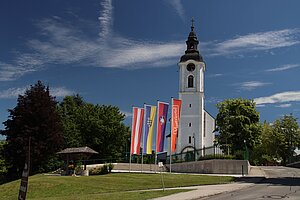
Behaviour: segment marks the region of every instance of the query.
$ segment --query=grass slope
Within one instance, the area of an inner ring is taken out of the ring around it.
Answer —
[[[176,190],[168,191],[136,191],[139,190],[144,190],[158,188],[162,187],[160,174],[144,174],[122,173],[114,173],[106,175],[83,177],[59,176],[53,176],[37,175],[29,177],[29,187],[27,195],[27,199],[65,200],[74,199],[147,199],[167,195],[181,191]],[[218,184],[233,181],[233,177],[220,177],[210,176],[178,174],[163,174],[165,185],[165,187],[172,187],[189,186],[209,184]],[[0,185],[0,199],[6,200],[15,199],[17,198],[20,183],[20,179],[6,184]]]

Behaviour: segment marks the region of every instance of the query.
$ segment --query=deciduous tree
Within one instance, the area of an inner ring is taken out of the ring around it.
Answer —
[[[97,151],[103,159],[121,157],[121,155],[125,153],[125,145],[130,134],[129,127],[124,124],[125,115],[121,113],[118,107],[109,105],[96,105],[82,101],[84,100],[77,94],[76,96],[67,96],[60,104],[58,108],[61,114],[63,121],[65,141],[66,141],[66,147],[71,147],[88,146]]]
[[[247,147],[249,151],[254,148],[255,144],[259,142],[259,138],[261,130],[261,127],[259,123],[259,114],[256,110],[255,102],[253,100],[243,99],[228,99],[216,105],[219,110],[216,119],[217,130],[221,134],[219,135],[218,142],[223,145],[230,145],[231,153],[235,154],[238,152],[245,151]]]
[[[284,165],[288,162],[291,162],[291,160],[295,152],[296,147],[299,147],[300,141],[300,136],[299,127],[297,121],[297,119],[291,114],[289,115],[285,115],[281,118],[276,120],[273,124],[273,133],[274,137],[272,139],[274,144],[275,150],[275,151],[271,153],[281,158]]]

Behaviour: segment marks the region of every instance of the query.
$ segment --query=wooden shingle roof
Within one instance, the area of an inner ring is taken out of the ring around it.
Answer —
[[[71,148],[67,148],[57,153],[58,154],[81,154],[79,153],[86,154],[97,154],[99,153],[90,148],[86,146],[86,147]]]

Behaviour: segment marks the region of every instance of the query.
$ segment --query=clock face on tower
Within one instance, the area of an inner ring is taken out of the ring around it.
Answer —
[[[193,63],[189,63],[187,66],[187,70],[190,71],[190,72],[195,70],[195,65]]]

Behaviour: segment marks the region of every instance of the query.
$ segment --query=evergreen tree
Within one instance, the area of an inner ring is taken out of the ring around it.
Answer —
[[[8,174],[11,178],[19,178],[23,169],[25,160],[28,155],[29,143],[29,139],[31,142],[31,150],[30,154],[31,160],[31,167],[32,173],[43,171],[47,168],[47,162],[57,151],[61,149],[63,142],[63,138],[61,120],[56,108],[57,103],[54,97],[50,96],[49,91],[49,87],[45,87],[41,81],[39,81],[27,90],[24,95],[19,95],[17,102],[17,106],[13,109],[8,110],[10,114],[8,120],[4,122],[5,130],[0,133],[6,136],[7,143],[5,147],[4,154],[9,167]]]
[[[5,141],[1,141],[0,139],[0,184],[1,184],[5,181],[5,177],[7,172],[7,168],[8,168],[4,157],[3,155],[3,151],[5,147],[6,143]]]

